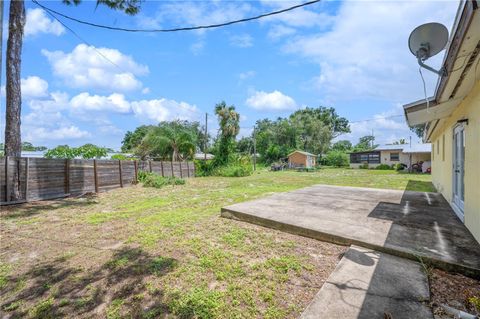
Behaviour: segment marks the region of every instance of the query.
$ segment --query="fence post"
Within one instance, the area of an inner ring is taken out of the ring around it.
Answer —
[[[70,159],[66,159],[65,162],[65,188],[64,190],[65,194],[69,194],[70,192]]]
[[[174,173],[174,169],[173,160],[171,162],[171,169],[172,177],[175,177]]]
[[[180,178],[183,178],[182,165],[181,166],[182,162],[180,160],[179,164],[180,176]]]
[[[119,175],[120,187],[124,188],[123,187],[123,183],[122,168],[122,161],[120,160],[118,161],[119,171]]]
[[[187,167],[187,176],[189,179],[190,175],[190,170],[188,160],[186,161]]]
[[[9,156],[6,156],[5,159],[5,180],[6,184],[5,191],[5,201],[8,202],[10,201],[10,189],[8,173],[8,168]]]
[[[97,168],[97,163],[96,159],[93,160],[94,166],[94,176],[95,188],[95,192],[98,193],[99,191],[98,181]]]
[[[153,161],[149,160],[149,166],[150,174],[152,171],[152,162]]]
[[[29,159],[27,156],[25,166],[26,166],[25,177],[25,201],[28,202],[28,194],[29,188],[28,190],[29,172]]]
[[[134,160],[134,169],[135,183],[139,182],[138,181],[138,170],[137,172],[138,168],[137,162],[138,161]]]
[[[160,161],[161,169],[161,174],[163,178],[164,176],[164,174],[163,161]]]

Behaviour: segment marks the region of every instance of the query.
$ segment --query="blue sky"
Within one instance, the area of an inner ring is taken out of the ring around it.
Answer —
[[[213,114],[214,105],[222,100],[235,105],[241,116],[241,135],[248,135],[257,119],[284,117],[302,106],[333,106],[340,115],[352,121],[352,133],[339,137],[356,142],[359,137],[374,132],[378,143],[390,143],[400,138],[414,137],[407,128],[403,117],[384,118],[403,113],[401,105],[424,97],[423,88],[417,65],[407,46],[408,34],[419,24],[435,21],[444,23],[450,30],[458,7],[458,1],[327,1],[271,18],[213,30],[155,34],[117,32],[98,29],[63,20],[72,29],[87,42],[80,40],[31,2],[26,1],[27,17],[22,62],[23,95],[22,140],[51,147],[61,144],[79,145],[89,142],[118,149],[125,132],[143,124],[154,124],[162,120],[185,119],[203,121],[206,111],[210,115],[209,128],[216,135],[217,124]],[[95,8],[95,2],[85,0],[79,7],[69,7],[56,0],[41,2],[53,9],[84,20],[115,26],[137,28],[165,28],[225,22],[291,6],[295,1],[217,1],[144,1],[140,15],[132,17],[100,7]],[[437,76],[424,70],[429,95],[434,91]],[[4,91],[3,89],[0,129],[4,131]],[[443,52],[428,63],[439,66]],[[7,1],[4,20],[9,16]],[[7,36],[4,29],[4,51]]]

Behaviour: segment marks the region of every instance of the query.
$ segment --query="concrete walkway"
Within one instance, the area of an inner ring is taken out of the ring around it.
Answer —
[[[362,319],[381,318],[387,318],[389,314],[394,319],[434,318],[427,304],[429,297],[429,291],[427,279],[420,264],[409,260],[355,246],[351,246],[313,300],[302,315],[300,319],[339,318],[347,319],[354,318]]]
[[[348,245],[353,244],[367,248],[415,260],[419,257],[434,264],[440,268],[457,271],[480,279],[480,246],[466,228],[455,215],[449,205],[440,194],[431,193],[318,185],[291,192],[276,194],[272,196],[248,202],[240,203],[222,208],[222,216],[241,220],[325,241]]]

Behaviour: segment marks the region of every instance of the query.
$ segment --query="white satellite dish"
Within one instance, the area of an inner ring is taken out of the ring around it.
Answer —
[[[412,31],[409,37],[409,47],[412,54],[416,56],[420,66],[425,68],[442,76],[446,76],[447,72],[444,67],[438,71],[429,66],[424,64],[424,61],[442,51],[445,47],[448,41],[448,30],[443,24],[432,22],[434,23],[427,23],[419,26]]]

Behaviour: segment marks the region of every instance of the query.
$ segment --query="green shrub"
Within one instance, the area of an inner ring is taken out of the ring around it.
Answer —
[[[348,155],[344,152],[336,150],[333,150],[328,152],[325,156],[323,161],[325,165],[330,166],[338,167],[347,166],[349,165],[349,160]]]
[[[129,158],[123,154],[115,154],[111,156],[111,160],[129,160]]]
[[[362,169],[369,169],[369,165],[366,163],[359,165],[359,168]]]
[[[183,185],[185,184],[185,180],[180,178],[174,177],[163,177],[157,174],[143,171],[139,171],[138,174],[138,180],[142,183],[144,187],[149,187],[162,188],[163,186],[172,185]]]
[[[195,169],[195,174],[200,177],[211,176],[215,167],[213,161],[211,160],[206,161],[204,160],[196,160],[194,161]]]
[[[393,165],[393,169],[397,170],[395,171],[400,171],[404,169],[404,165],[400,163],[395,164]]]
[[[390,165],[386,164],[382,164],[378,165],[375,169],[380,170],[390,170],[393,168]]]
[[[251,165],[231,164],[230,165],[222,166],[217,168],[213,171],[212,175],[218,176],[229,177],[239,177],[250,176],[253,172],[253,168]]]
[[[248,176],[253,173],[253,166],[251,162],[251,158],[248,156],[239,156],[235,158],[232,158],[228,164],[223,165],[219,166],[213,161],[195,161],[196,176],[212,176],[235,177],[239,177]]]

